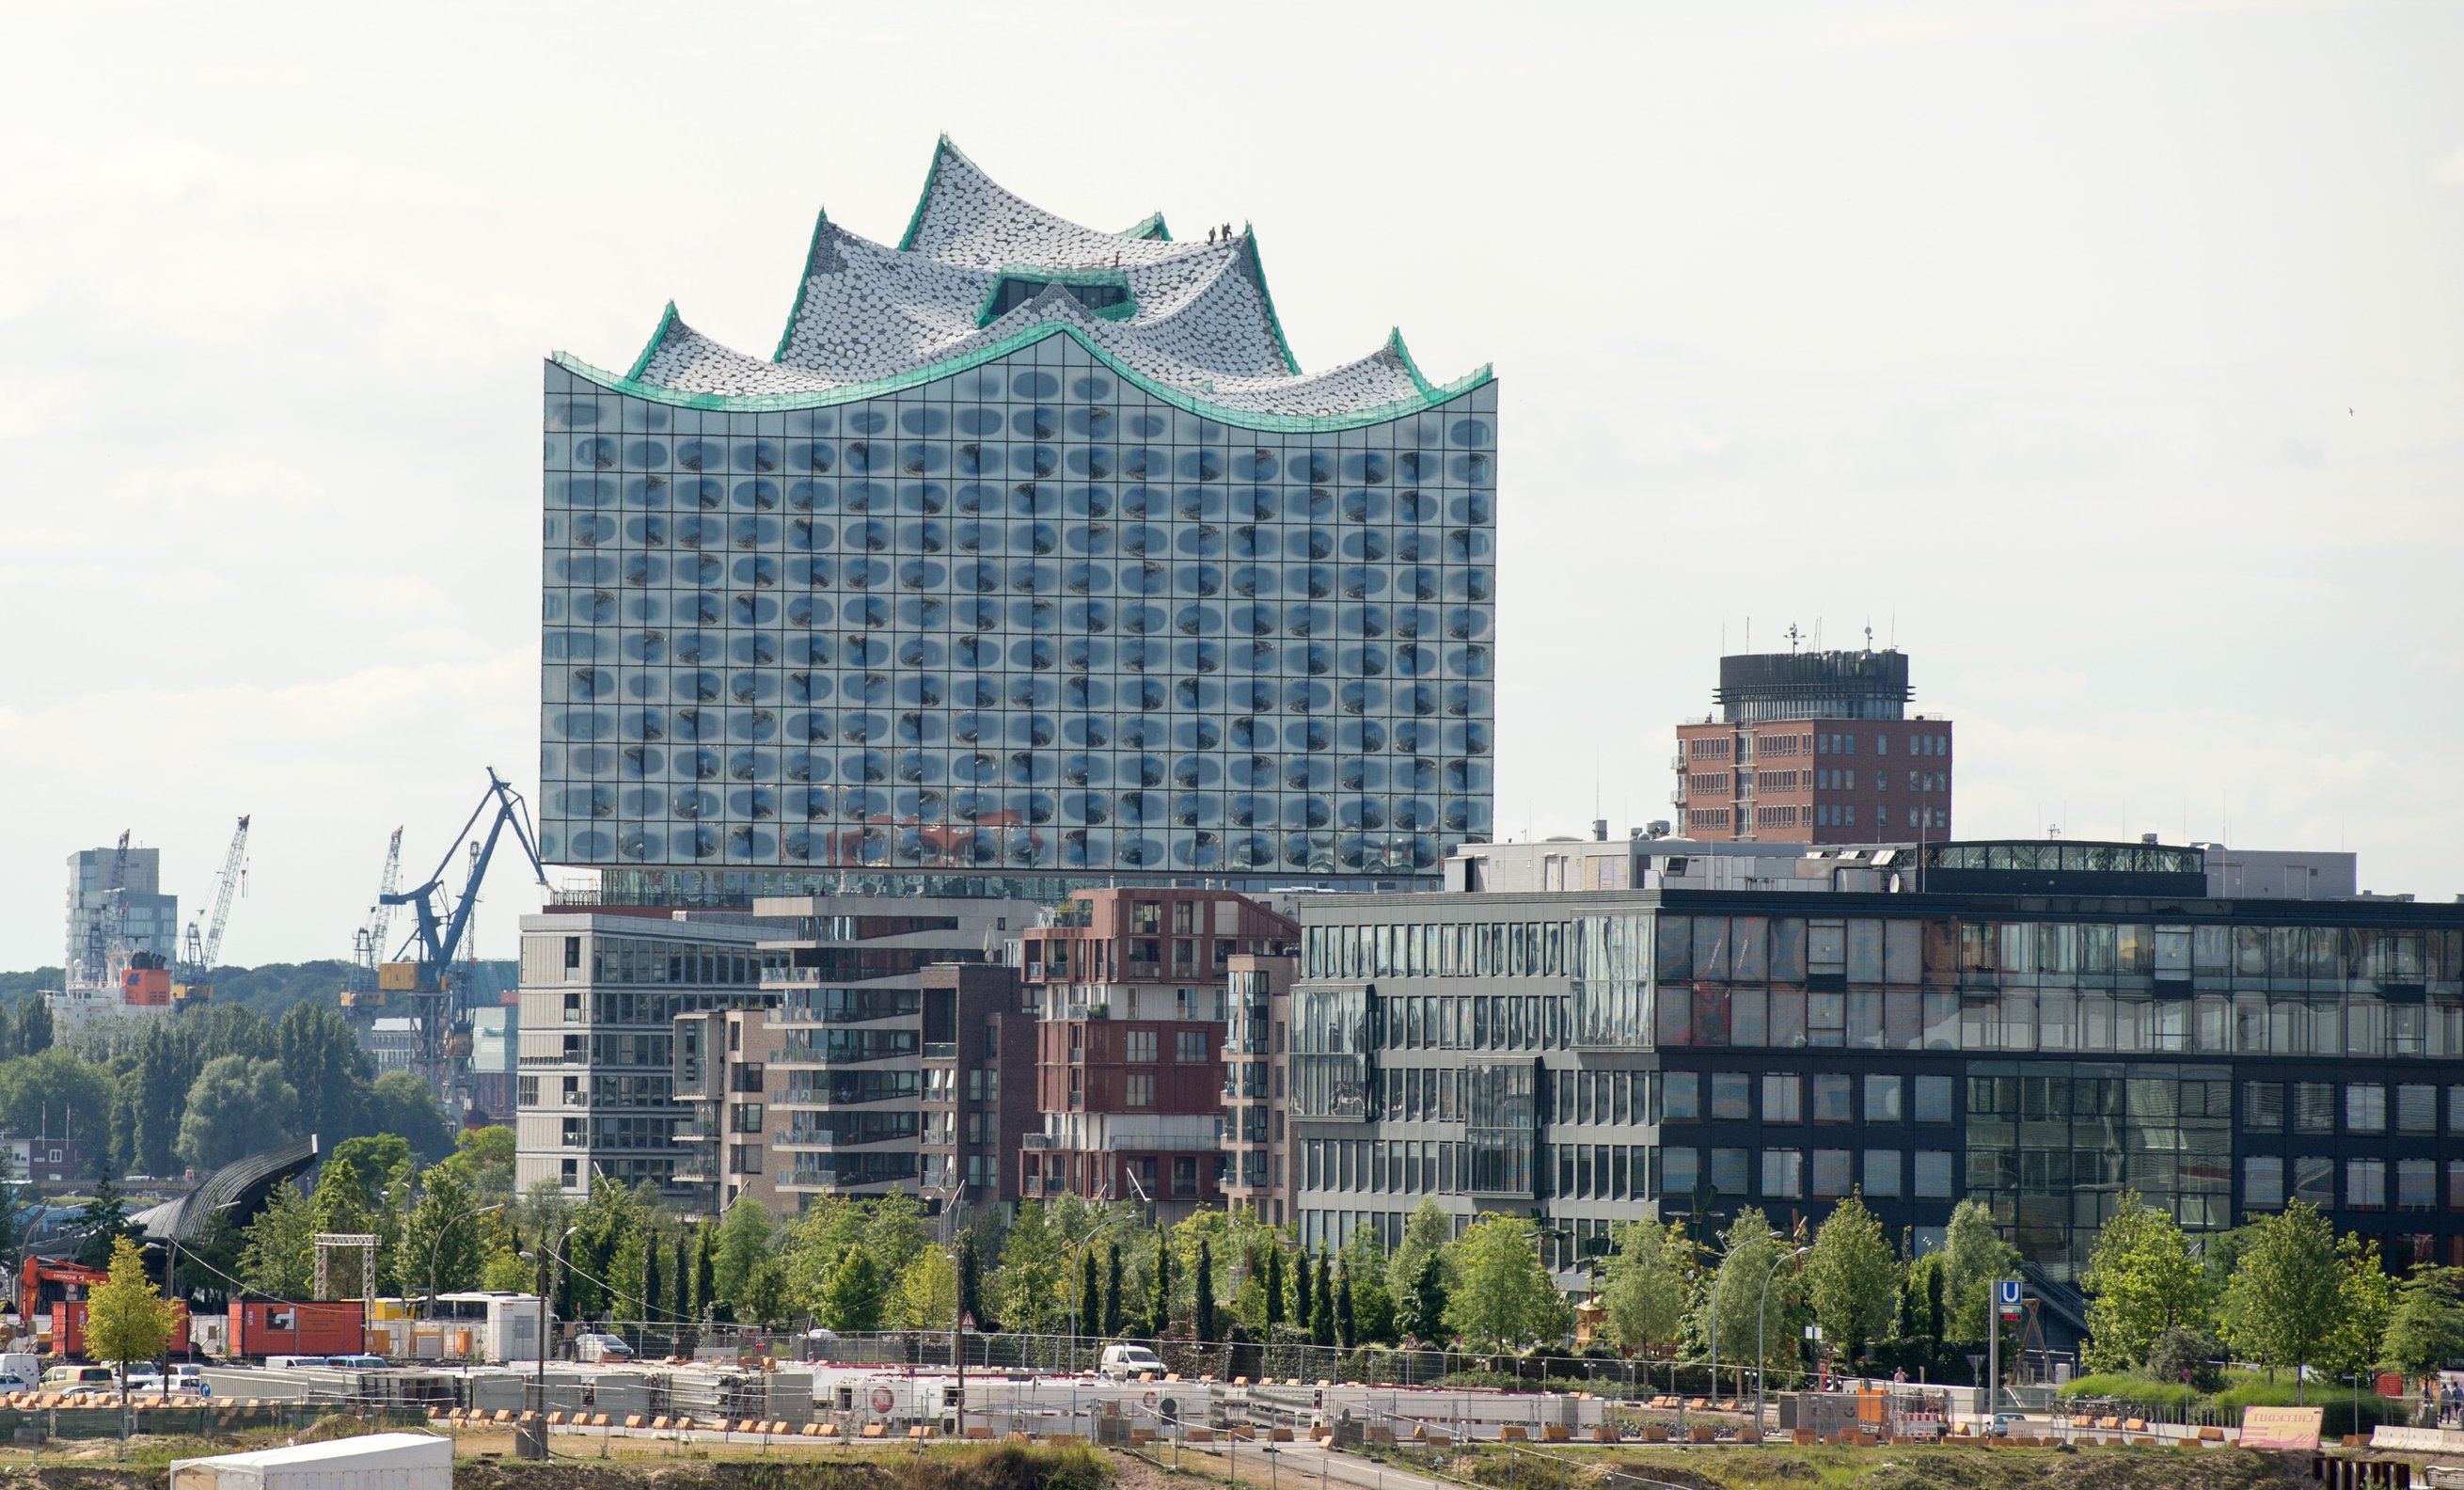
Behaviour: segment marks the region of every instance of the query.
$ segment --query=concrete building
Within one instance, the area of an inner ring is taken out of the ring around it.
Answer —
[[[1432,881],[1447,849],[1490,834],[1498,389],[1485,367],[1441,386],[1422,376],[1397,336],[1352,362],[1302,374],[1275,316],[1256,239],[1245,232],[1175,240],[1157,216],[1119,234],[1067,223],[1002,189],[943,140],[906,234],[893,247],[818,220],[775,356],[730,351],[668,311],[624,372],[557,354],[545,367],[540,848],[546,862],[600,870],[605,904],[749,906],[756,898],[856,890],[1063,901],[1072,888],[1161,881],[1262,890],[1296,881],[1402,886]]]
[[[2172,1212],[2194,1236],[2230,1229],[2300,1198],[2384,1246],[2392,1263],[2464,1261],[2464,904],[2212,897],[2206,851],[2192,846],[2063,843],[1937,844],[1921,851],[1927,888],[1812,894],[1746,889],[1329,897],[1307,901],[1288,1062],[1295,1172],[1290,1195],[1305,1242],[1337,1241],[1364,1223],[1393,1238],[1421,1195],[1434,1194],[1461,1222],[1484,1208],[1538,1215],[1554,1228],[1551,1259],[1567,1281],[1617,1218],[1685,1215],[1709,1228],[1756,1204],[1781,1225],[1818,1220],[1854,1187],[1889,1228],[1933,1245],[1958,1199],[1982,1199],[2056,1300],[2125,1190]]]
[[[730,912],[693,913],[571,906],[522,918],[516,1126],[517,1188],[549,1180],[578,1197],[601,1175],[627,1186],[649,1182],[682,1204],[707,1195],[703,1179],[679,1180],[675,1129],[689,1114],[674,1101],[673,1045],[678,1015],[760,1007],[765,1000],[762,941],[792,934],[794,923]]]
[[[1948,720],[1908,715],[1908,658],[1895,650],[1869,650],[1739,655],[1722,657],[1717,717],[1679,725],[1673,801],[1684,835],[1705,840],[1836,843],[1944,841],[1951,833],[1952,728]]]
[[[1274,1225],[1288,1225],[1289,1131],[1287,1059],[1290,987],[1299,966],[1297,956],[1237,954],[1229,962],[1228,1016],[1223,1051],[1222,1134],[1225,1161],[1222,1192],[1225,1205]]]
[[[687,1204],[692,1213],[719,1216],[739,1198],[751,1198],[776,1212],[781,1209],[775,1182],[780,1158],[772,1154],[769,1123],[772,1097],[784,1086],[784,1075],[771,1069],[785,1041],[768,1008],[756,1005],[693,1011],[675,1016],[671,1052],[673,1099],[683,1113],[672,1133],[679,1153],[671,1174],[673,1192],[699,1191]]]
[[[123,857],[117,846],[79,851],[70,856],[64,971],[67,985],[110,988],[113,967],[133,952],[152,953],[165,967],[180,955],[177,897],[161,891],[159,849],[129,848]]]
[[[921,973],[923,1041],[919,1191],[936,1213],[1016,1202],[1020,1194],[1015,1157],[1041,1121],[1035,1102],[1036,1017],[1014,967],[937,964]]]
[[[1150,1202],[1164,1224],[1220,1198],[1226,1170],[1222,1123],[1228,980],[1235,958],[1286,952],[1297,937],[1297,924],[1239,895],[1195,889],[1083,890],[1053,923],[1028,930],[1022,944],[1022,976],[1042,1015],[1036,1068],[1043,1130],[1027,1138],[1021,1159],[1021,1193]]]

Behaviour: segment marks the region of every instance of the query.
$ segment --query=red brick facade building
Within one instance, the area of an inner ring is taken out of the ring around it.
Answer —
[[[1741,656],[1722,658],[1721,717],[1678,725],[1675,791],[1681,836],[1704,840],[1815,843],[1938,842],[1951,835],[1952,726],[1948,720],[1907,715],[1907,658],[1895,651]]]

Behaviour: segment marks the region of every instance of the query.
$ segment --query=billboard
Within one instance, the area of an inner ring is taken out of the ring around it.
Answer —
[[[2323,1409],[2317,1407],[2254,1407],[2245,1408],[2240,1443],[2243,1447],[2314,1452],[2319,1448]]]

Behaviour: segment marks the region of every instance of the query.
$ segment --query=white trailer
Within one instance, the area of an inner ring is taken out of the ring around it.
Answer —
[[[417,1433],[391,1433],[263,1451],[175,1460],[171,1466],[170,1490],[451,1490],[452,1443],[449,1438]]]

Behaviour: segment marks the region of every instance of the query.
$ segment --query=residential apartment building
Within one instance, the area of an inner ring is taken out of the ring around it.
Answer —
[[[2195,1235],[2211,1234],[2302,1199],[2382,1244],[2394,1265],[2464,1257],[2464,904],[2211,897],[2205,850],[2163,845],[2020,842],[1933,845],[1917,852],[1926,888],[1818,894],[1678,890],[1314,898],[1303,903],[1302,973],[1291,993],[1292,1202],[1306,1243],[1335,1242],[1365,1223],[1393,1239],[1420,1197],[1433,1194],[1462,1222],[1483,1209],[1542,1217],[1567,1281],[1617,1218],[1683,1215],[1715,1228],[1748,1206],[1814,1224],[1853,1190],[1893,1229],[1932,1245],[1959,1199],[1979,1198],[2049,1287],[2076,1279],[2099,1226],[2130,1191],[2172,1213]]]
[[[545,1180],[579,1197],[601,1176],[627,1186],[649,1182],[681,1204],[701,1203],[708,1192],[698,1171],[678,1165],[691,1156],[675,1143],[676,1129],[691,1114],[675,1101],[674,1043],[678,1017],[761,1007],[764,1002],[762,939],[786,935],[794,926],[739,912],[694,912],[572,906],[522,918],[515,1115],[517,1186],[524,1191]]]
[[[1289,1107],[1287,1084],[1290,986],[1300,965],[1296,956],[1236,954],[1229,964],[1226,1035],[1223,1049],[1222,1134],[1225,1161],[1222,1193],[1226,1205],[1275,1225],[1287,1224]]]
[[[938,965],[925,968],[921,976],[923,1040],[919,1191],[935,1212],[976,1209],[1019,1199],[1018,1171],[1013,1159],[1040,1121],[1035,1101],[1036,1018],[1014,968],[1001,966]]]
[[[784,1082],[772,1069],[785,1037],[765,1005],[692,1011],[675,1016],[671,1048],[673,1099],[681,1112],[672,1136],[678,1150],[671,1174],[673,1191],[698,1190],[687,1207],[691,1213],[715,1217],[740,1198],[754,1199],[776,1212],[781,1209],[775,1180],[778,1169],[767,1125],[775,1087]]]
[[[1029,1196],[1063,1194],[1152,1204],[1161,1224],[1221,1199],[1226,1169],[1221,1123],[1228,980],[1236,957],[1286,952],[1298,935],[1295,923],[1248,899],[1222,891],[1159,889],[1081,891],[1052,924],[1036,927],[1023,941],[1021,974],[1041,1014],[1037,1065],[1042,1131],[1027,1136],[1021,1156],[1020,1193]]]
[[[1722,657],[1717,717],[1678,725],[1673,801],[1682,834],[1696,839],[1831,844],[1943,841],[1951,834],[1952,729],[1948,720],[1905,714],[1911,693],[1905,654],[1865,651],[1738,655]]]

